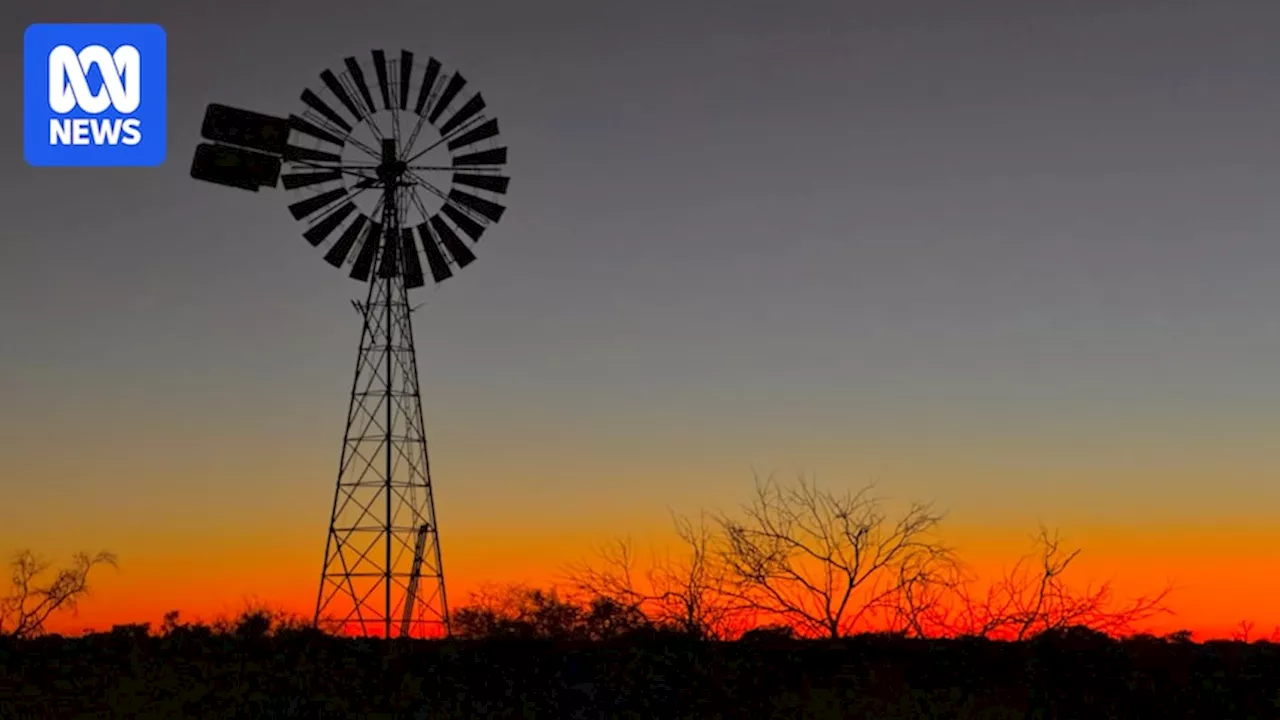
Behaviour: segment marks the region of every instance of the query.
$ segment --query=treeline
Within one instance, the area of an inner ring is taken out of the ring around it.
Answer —
[[[708,640],[623,613],[602,598],[579,605],[542,590],[523,594],[524,611],[513,615],[470,607],[459,611],[458,637],[446,640],[340,638],[261,609],[213,624],[180,622],[174,613],[157,629],[141,623],[74,638],[0,639],[0,718],[129,717],[227,718],[338,717],[754,718],[1179,717],[1191,718],[1274,717],[1280,698],[1273,679],[1280,676],[1280,647],[1264,641],[1192,643],[1183,635],[1161,638],[1140,635],[1119,641],[1082,626],[1051,630],[1019,643],[978,638],[923,639],[888,633],[863,634],[841,639],[794,639],[790,630],[756,629],[733,641]]]

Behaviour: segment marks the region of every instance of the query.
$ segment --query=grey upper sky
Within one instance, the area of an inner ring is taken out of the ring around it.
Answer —
[[[40,511],[126,507],[143,516],[170,502],[209,508],[251,503],[318,529],[327,510],[358,326],[347,301],[360,291],[303,241],[282,190],[252,195],[190,181],[187,174],[205,104],[215,101],[282,115],[300,110],[299,93],[347,55],[401,47],[442,58],[483,91],[511,149],[510,211],[479,246],[479,262],[429,293],[417,318],[423,379],[444,517],[564,515],[722,500],[756,470],[809,468],[829,477],[883,480],[898,493],[931,496],[961,510],[1043,514],[1068,506],[1084,514],[1237,514],[1280,498],[1275,434],[1280,416],[1280,205],[1280,4],[1259,0],[987,1],[377,2],[34,2],[11,0],[1,12],[10,111],[0,116],[3,229],[0,244],[0,482]],[[168,29],[169,161],[151,169],[27,168],[21,154],[21,32],[32,21],[150,21]]]

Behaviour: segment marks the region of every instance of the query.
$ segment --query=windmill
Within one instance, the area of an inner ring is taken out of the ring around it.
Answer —
[[[412,52],[373,50],[367,61],[347,56],[339,68],[323,70],[317,90],[303,90],[299,112],[283,118],[217,104],[208,105],[202,129],[206,142],[197,146],[190,175],[197,179],[253,192],[281,185],[293,195],[287,210],[304,225],[302,236],[331,265],[368,286],[364,301],[353,302],[363,322],[315,611],[315,621],[335,624],[340,631],[366,635],[426,637],[449,633],[449,616],[422,410],[408,290],[443,281],[475,260],[474,245],[505,210],[498,202],[510,179],[502,174],[508,151],[498,143],[498,120],[487,115],[485,101],[458,71],[448,72],[435,57],[419,63]]]

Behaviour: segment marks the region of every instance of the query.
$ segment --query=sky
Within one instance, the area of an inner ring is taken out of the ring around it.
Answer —
[[[542,582],[595,545],[620,535],[661,538],[672,512],[732,508],[749,498],[754,473],[807,474],[836,489],[875,483],[889,499],[934,501],[961,545],[980,558],[1015,557],[1042,522],[1083,548],[1082,569],[1142,593],[1175,581],[1170,625],[1216,634],[1244,619],[1280,626],[1280,508],[1280,242],[1280,90],[1280,6],[1261,0],[1018,3],[992,0],[545,2],[111,2],[14,0],[0,12],[8,64],[21,64],[21,33],[30,22],[159,22],[168,32],[168,160],[161,168],[30,168],[22,160],[19,72],[0,77],[14,110],[2,115],[0,295],[0,550],[31,548],[57,559],[79,549],[116,551],[122,567],[102,574],[72,626],[155,619],[166,609],[211,615],[255,597],[309,611],[318,578],[360,325],[348,302],[363,292],[302,239],[283,190],[253,195],[192,181],[187,174],[205,106],[213,101],[285,116],[322,70],[378,47],[437,56],[482,90],[511,150],[509,209],[462,274],[420,294],[415,328],[446,572],[454,598],[481,580]]]

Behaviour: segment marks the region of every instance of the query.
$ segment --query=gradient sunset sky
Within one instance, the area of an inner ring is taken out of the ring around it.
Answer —
[[[1176,582],[1168,627],[1218,633],[1246,617],[1268,632],[1280,617],[1280,249],[1280,5],[1268,0],[1143,0],[1039,3],[975,0],[592,2],[300,2],[13,1],[4,10],[7,114],[0,275],[0,551],[32,548],[55,559],[102,547],[120,554],[121,570],[104,572],[71,628],[236,610],[246,597],[312,610],[360,325],[348,301],[362,291],[305,243],[280,191],[254,195],[191,181],[187,174],[205,106],[214,101],[280,115],[300,110],[299,93],[347,55],[402,48],[439,57],[483,91],[511,149],[510,211],[478,247],[480,262],[419,298],[418,349],[447,577],[455,605],[478,580],[541,582],[610,537],[663,538],[671,511],[734,507],[749,497],[753,473],[811,473],[831,488],[876,483],[893,500],[935,500],[960,546],[977,560],[1015,558],[1041,522],[1083,547],[1082,574],[1140,593]],[[21,153],[21,34],[29,22],[158,22],[168,30],[169,161],[159,169],[28,168]]]

